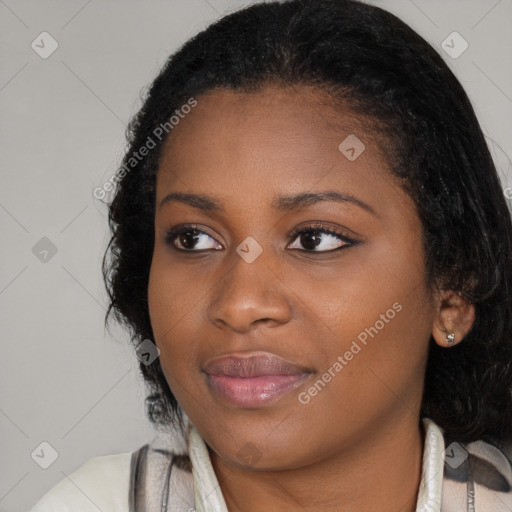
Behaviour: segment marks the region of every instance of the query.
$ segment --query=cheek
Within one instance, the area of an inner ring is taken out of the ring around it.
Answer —
[[[311,280],[308,286],[308,295],[303,298],[324,326],[332,327],[337,334],[344,333],[341,339],[356,335],[378,322],[378,331],[383,331],[383,321],[387,331],[390,324],[400,331],[405,324],[419,322],[418,328],[421,332],[432,321],[432,306],[429,292],[426,287],[424,269],[421,250],[412,246],[406,251],[398,252],[391,243],[382,243],[351,255],[343,260],[343,266],[321,279]]]
[[[205,292],[201,287],[200,281],[194,280],[193,285],[185,273],[176,273],[156,249],[151,267],[148,288],[148,298],[150,319],[156,344],[160,350],[160,360],[166,376],[173,375],[189,375],[196,352],[197,337],[190,336],[190,332],[197,332],[197,319],[194,315],[198,314]]]
[[[424,368],[427,356],[429,331],[427,323],[413,302],[417,300],[419,305],[422,297],[412,298],[406,288],[376,292],[363,302],[344,303],[337,316],[330,319],[331,338],[320,348],[322,355],[317,357],[322,363],[314,380],[299,398],[300,408],[309,418],[314,417],[322,432],[334,443],[338,434],[329,430],[331,425],[336,425],[348,436],[353,436],[391,414],[416,412],[421,402]],[[306,418],[303,424],[313,427]]]
[[[155,337],[164,338],[183,321],[187,321],[191,315],[199,309],[208,288],[208,279],[197,278],[196,273],[170,260],[164,248],[157,246],[155,248],[149,276],[148,290],[149,312]]]
[[[433,308],[430,294],[426,287],[421,246],[419,240],[417,244],[403,244],[404,250],[397,252],[392,243],[373,248],[372,257],[368,264],[361,258],[354,264],[350,264],[350,272],[340,272],[333,275],[331,281],[317,282],[310,291],[310,297],[315,296],[313,311],[319,328],[326,334],[322,346],[324,370],[331,367],[341,355],[347,362],[342,371],[346,378],[338,380],[334,387],[350,388],[353,392],[363,386],[373,393],[378,391],[375,386],[385,392],[386,385],[399,390],[411,383],[421,383],[420,372],[425,364],[433,317]]]
[[[190,288],[184,282],[180,282],[167,265],[162,265],[157,256],[153,260],[150,274],[148,290],[149,313],[155,342],[160,351],[160,362],[164,376],[173,394],[183,409],[189,414],[194,415],[195,401],[189,402],[191,396],[196,396],[200,393],[197,388],[199,384],[196,366],[197,350],[193,337],[188,334],[193,327],[191,323],[191,313],[197,309],[197,298],[195,293],[190,298]]]

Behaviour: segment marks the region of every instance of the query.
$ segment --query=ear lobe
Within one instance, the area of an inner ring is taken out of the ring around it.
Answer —
[[[433,324],[432,335],[439,346],[444,347],[448,347],[453,346],[461,342],[473,325],[475,318],[475,306],[471,303],[459,293],[452,291],[443,290],[439,292]]]

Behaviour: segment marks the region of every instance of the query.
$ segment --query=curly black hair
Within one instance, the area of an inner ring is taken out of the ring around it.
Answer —
[[[476,306],[475,324],[462,342],[449,349],[442,349],[431,338],[421,412],[442,427],[448,437],[467,443],[481,438],[500,447],[512,434],[512,312],[508,289],[512,287],[512,223],[500,181],[477,118],[463,87],[434,48],[402,21],[385,10],[356,0],[290,0],[255,4],[224,17],[185,43],[167,62],[146,93],[143,105],[127,128],[128,149],[115,178],[116,190],[109,207],[109,224],[112,235],[103,260],[103,276],[110,300],[105,326],[112,315],[129,329],[134,345],[153,337],[148,307],[147,289],[154,242],[155,186],[162,148],[174,125],[201,94],[220,88],[253,93],[272,82],[286,86],[313,86],[330,94],[334,101],[347,105],[379,135],[393,172],[415,203],[423,228],[427,282],[433,287],[456,291]],[[148,414],[154,425],[182,424],[183,414],[168,385],[158,358],[152,365],[139,364],[150,391]]]

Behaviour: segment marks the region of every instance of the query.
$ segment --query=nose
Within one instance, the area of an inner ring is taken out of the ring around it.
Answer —
[[[250,331],[262,323],[272,326],[277,326],[285,324],[290,321],[291,312],[289,291],[277,267],[268,265],[268,259],[263,256],[265,252],[254,261],[248,264],[235,252],[226,265],[226,269],[215,288],[208,309],[208,315],[211,322],[217,327],[224,329],[230,329],[239,333]]]

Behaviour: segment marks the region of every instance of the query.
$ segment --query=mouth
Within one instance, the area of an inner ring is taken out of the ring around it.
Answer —
[[[250,353],[250,356],[233,355],[216,358],[207,363],[203,371],[206,375],[206,379],[210,389],[216,396],[233,405],[246,408],[256,408],[285,395],[300,386],[314,371],[268,352]]]

